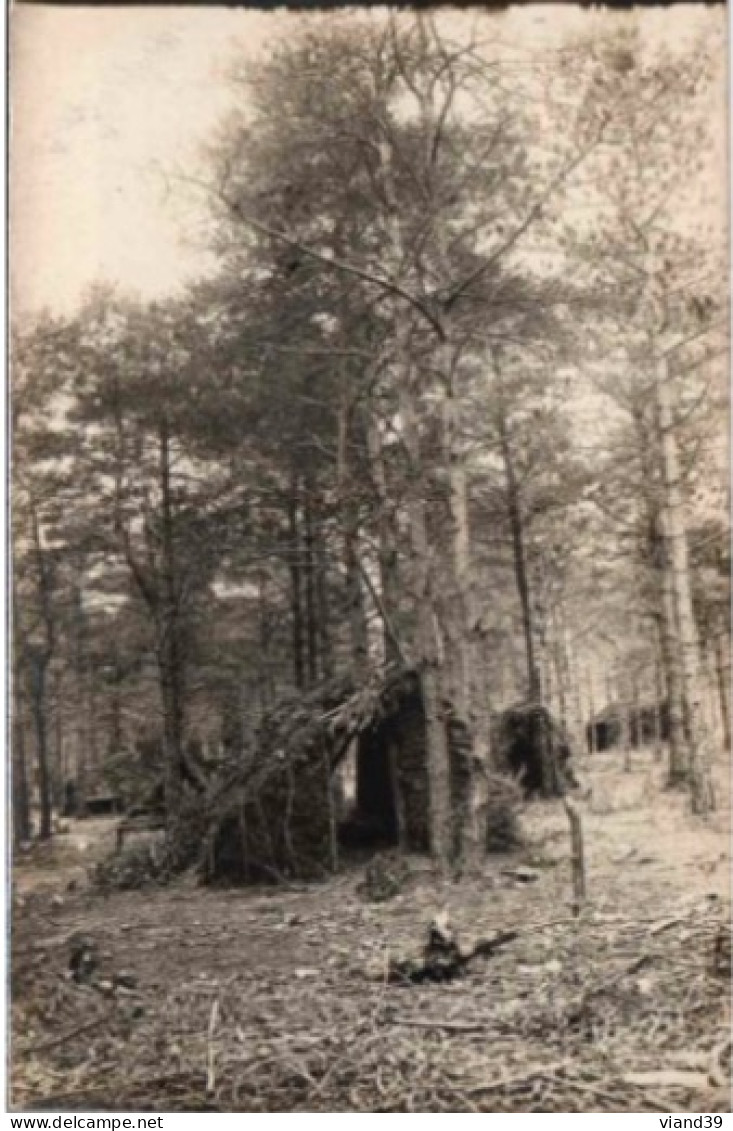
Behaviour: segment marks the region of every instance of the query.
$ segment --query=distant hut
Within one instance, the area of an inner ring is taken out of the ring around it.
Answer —
[[[591,753],[602,752],[622,747],[626,744],[635,749],[660,740],[666,740],[669,735],[669,714],[666,702],[628,705],[616,702],[612,702],[592,718],[586,727],[586,738],[588,749]]]

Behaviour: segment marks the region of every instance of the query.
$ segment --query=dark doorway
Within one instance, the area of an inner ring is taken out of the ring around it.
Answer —
[[[385,739],[383,726],[374,726],[360,736],[356,757],[356,804],[354,810],[340,826],[340,840],[346,848],[377,847],[395,845],[399,842],[399,834],[394,781],[390,759],[390,745]]]

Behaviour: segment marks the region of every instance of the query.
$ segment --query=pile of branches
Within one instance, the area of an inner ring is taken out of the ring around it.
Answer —
[[[536,795],[550,797],[561,796],[576,784],[572,769],[572,753],[569,737],[564,728],[545,705],[529,701],[514,704],[491,717],[491,747],[493,764],[500,772],[514,776],[520,781],[526,797]]]
[[[128,844],[121,852],[111,853],[92,867],[90,878],[92,885],[101,892],[138,890],[156,885],[166,884],[180,871],[177,860],[171,856],[165,840],[161,838],[152,843],[147,841]]]
[[[337,862],[337,815],[334,802],[332,774],[354,737],[381,715],[408,675],[376,669],[358,683],[349,671],[306,693],[282,698],[264,719],[254,745],[236,765],[229,766],[209,791],[205,804],[207,826],[201,863],[202,874],[206,882],[245,882],[319,878],[335,869]]]

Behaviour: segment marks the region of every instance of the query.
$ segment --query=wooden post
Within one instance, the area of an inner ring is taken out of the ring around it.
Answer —
[[[575,917],[579,916],[587,898],[586,875],[582,821],[580,812],[575,802],[566,795],[563,795],[563,805],[568,819],[570,830],[572,878],[573,888],[573,903],[572,910]]]

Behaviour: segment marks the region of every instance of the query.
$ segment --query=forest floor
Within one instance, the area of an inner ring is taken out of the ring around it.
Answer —
[[[385,903],[368,902],[363,895],[364,864],[355,864],[328,882],[295,889],[210,890],[185,877],[171,886],[103,896],[84,881],[88,866],[113,846],[115,820],[78,821],[48,849],[31,851],[13,870],[11,1087],[13,1110],[89,1111],[394,1112],[648,1111],[703,1112],[730,1111],[730,801],[727,763],[716,770],[718,809],[706,821],[690,816],[684,795],[663,791],[663,767],[647,752],[636,752],[628,772],[619,754],[596,755],[583,770],[593,794],[581,804],[587,853],[588,902],[579,917],[572,916],[568,828],[562,806],[548,802],[528,804],[522,817],[526,845],[512,855],[489,857],[480,872],[450,883],[437,880],[425,859],[413,858],[401,893]],[[446,983],[399,986],[386,981],[389,960],[420,954],[431,918],[446,906],[458,937],[468,941],[513,927],[519,934],[490,957],[471,960],[463,977]],[[94,975],[77,983],[69,974],[70,955],[81,935],[95,955]]]

